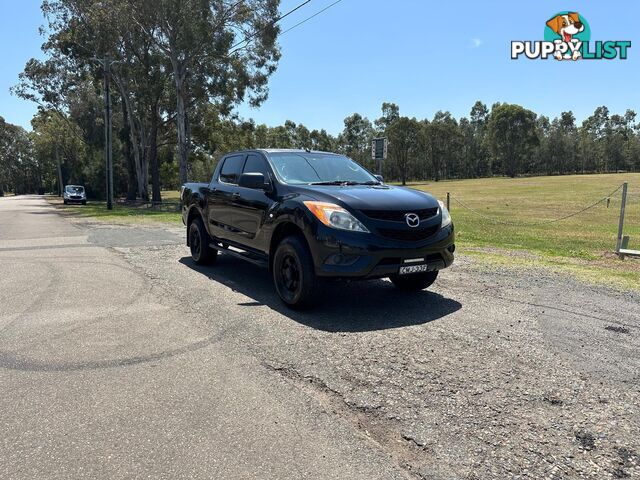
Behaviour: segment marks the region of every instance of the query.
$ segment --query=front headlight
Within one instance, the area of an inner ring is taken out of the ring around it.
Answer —
[[[439,200],[438,202],[442,213],[442,217],[441,228],[443,228],[451,224],[452,220],[450,214],[448,210],[443,202]]]
[[[369,231],[362,223],[346,210],[338,205],[331,203],[312,201],[304,201],[305,206],[326,226],[343,230],[368,233]]]

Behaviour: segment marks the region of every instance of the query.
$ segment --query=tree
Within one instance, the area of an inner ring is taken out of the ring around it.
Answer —
[[[462,157],[462,136],[457,122],[449,112],[444,112],[440,111],[436,113],[427,130],[427,134],[429,139],[431,152],[432,172],[434,180],[438,181],[444,179],[461,176],[460,169],[460,161]]]
[[[344,119],[344,131],[339,135],[338,142],[338,149],[343,153],[354,160],[365,166],[371,163],[371,144],[374,134],[373,128],[371,122],[366,118],[355,112],[354,114]]]
[[[4,118],[0,117],[0,191],[10,190],[16,193],[35,193],[42,184],[41,169],[33,154],[33,144],[29,134],[21,127],[6,122]]]
[[[607,172],[609,168],[608,160],[606,154],[606,143],[608,134],[609,118],[609,111],[606,106],[597,107],[593,115],[587,118],[583,123],[582,128],[589,138],[590,156],[592,157],[595,171],[602,171]]]
[[[468,166],[473,170],[473,176],[487,176],[491,174],[491,168],[486,136],[487,132],[487,127],[489,116],[489,111],[487,107],[484,103],[477,101],[472,108],[470,114],[470,124],[472,128],[473,136],[468,139],[472,142],[468,147],[470,151],[470,160],[473,164]]]
[[[420,124],[415,118],[399,117],[392,122],[386,130],[389,138],[390,159],[396,166],[403,186],[406,182],[409,175],[410,164],[415,158],[417,154],[419,143]]]
[[[393,103],[384,102],[382,105],[382,116],[374,122],[376,129],[376,133],[380,135],[384,135],[387,131],[387,130],[394,122],[400,118],[399,106]]]
[[[336,149],[336,140],[323,129],[319,131],[314,129],[309,134],[311,144],[310,148],[314,150],[324,151],[331,152]]]
[[[177,136],[180,178],[183,183],[187,181],[190,144],[189,114],[197,101],[206,99],[215,104],[221,112],[225,113],[248,97],[251,106],[258,106],[266,99],[268,78],[275,70],[280,55],[276,40],[279,29],[277,24],[279,0],[246,0],[242,2],[218,0],[142,0],[132,14],[137,24],[170,63],[175,91]]]
[[[505,175],[515,177],[519,172],[524,159],[532,153],[532,147],[538,145],[539,141],[536,131],[536,117],[535,113],[518,105],[506,104],[499,104],[492,109],[488,125],[488,141],[494,161]]]

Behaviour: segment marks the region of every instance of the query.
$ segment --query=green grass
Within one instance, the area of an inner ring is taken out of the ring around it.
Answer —
[[[85,205],[64,205],[59,197],[48,196],[48,201],[58,208],[63,214],[73,216],[84,218],[89,218],[108,223],[164,223],[176,225],[182,223],[180,211],[165,211],[153,209],[146,206],[125,206],[116,204],[112,210],[107,210],[105,202],[94,201],[90,201]],[[163,192],[163,199],[170,201],[179,201],[179,192]],[[165,197],[165,193],[170,194]]]
[[[611,197],[608,207],[606,202],[576,216],[556,223],[537,225],[533,224],[562,217],[578,211],[604,197],[625,181],[629,182],[629,193],[624,234],[630,236],[629,248],[640,250],[640,174],[607,174],[519,178],[515,179],[499,178],[409,184],[411,187],[432,193],[444,201],[447,191],[451,193],[451,213],[456,226],[457,243],[460,248],[492,262],[503,263],[498,257],[504,257],[509,264],[534,264],[573,272],[584,278],[640,289],[640,261],[630,259],[622,263],[612,254],[616,244],[621,195],[620,191]],[[526,257],[513,255],[512,251],[525,251],[535,255]],[[457,203],[456,198],[475,211],[471,211]],[[501,222],[519,224],[510,225]]]

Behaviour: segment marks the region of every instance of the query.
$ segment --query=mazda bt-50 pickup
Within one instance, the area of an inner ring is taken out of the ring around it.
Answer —
[[[220,251],[269,268],[278,294],[284,303],[293,308],[309,306],[317,297],[316,290],[320,280],[328,277],[350,279],[388,278],[400,289],[414,291],[425,289],[435,281],[439,271],[451,265],[454,259],[454,226],[445,205],[428,193],[387,184],[354,161],[340,154],[302,150],[263,149],[230,153],[221,158],[209,183],[186,183],[181,190],[182,216],[193,261],[199,264],[213,263]]]

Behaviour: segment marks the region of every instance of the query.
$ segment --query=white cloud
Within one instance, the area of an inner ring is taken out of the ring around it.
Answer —
[[[483,41],[481,39],[477,38],[472,38],[470,44],[472,48],[479,48],[483,43]]]

